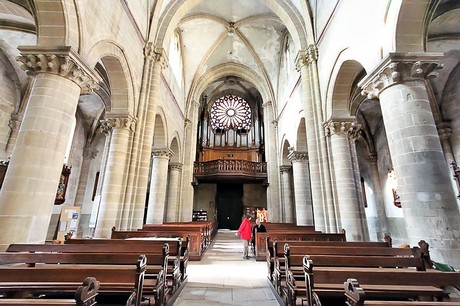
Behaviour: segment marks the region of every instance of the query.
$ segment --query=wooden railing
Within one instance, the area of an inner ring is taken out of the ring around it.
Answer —
[[[197,180],[206,180],[206,178],[243,178],[259,180],[263,180],[267,178],[267,166],[266,162],[255,162],[243,160],[216,160],[204,162],[194,162],[194,175]]]

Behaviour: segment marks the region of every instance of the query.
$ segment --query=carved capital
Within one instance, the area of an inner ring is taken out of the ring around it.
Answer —
[[[280,173],[282,174],[286,172],[288,172],[292,170],[292,166],[290,165],[283,165],[279,167]]]
[[[446,139],[448,139],[452,134],[452,129],[450,123],[446,122],[441,122],[437,127],[438,133],[441,140]]]
[[[73,50],[68,46],[53,49],[47,48],[40,48],[35,46],[33,47],[19,47],[21,54],[16,59],[22,63],[21,68],[26,71],[28,75],[35,75],[39,73],[49,73],[59,75],[72,81],[78,85],[82,91],[83,95],[100,88],[98,84],[102,79],[88,67],[85,64]]]
[[[295,60],[296,70],[300,72],[300,71],[303,66],[307,66],[318,59],[318,49],[316,45],[309,45],[306,49],[302,50],[299,51],[297,55]]]
[[[184,128],[189,128],[187,127],[191,126],[192,121],[189,119],[185,119],[184,122]]]
[[[270,101],[268,101],[262,104],[262,108],[267,108],[272,106],[272,102]]]
[[[144,48],[144,55],[146,58],[159,64],[162,69],[164,69],[168,67],[168,62],[169,62],[166,54],[163,48],[156,48],[156,47],[152,42],[148,42]]]
[[[17,114],[11,114],[11,116],[8,125],[12,130],[19,130],[20,125],[22,121],[22,117]]]
[[[169,167],[170,170],[181,171],[183,166],[182,163],[171,163],[170,162]]]
[[[292,163],[298,162],[302,162],[304,161],[308,162],[309,159],[308,152],[296,151],[295,151],[291,149],[287,157],[291,162]]]
[[[353,138],[357,138],[359,135],[361,127],[354,118],[333,118],[324,123],[325,131],[326,136],[330,136],[335,134],[347,136]]]
[[[378,159],[378,158],[377,154],[371,154],[366,157],[366,158],[369,163],[373,164],[377,163]]]
[[[435,76],[438,70],[443,67],[439,60],[443,57],[441,53],[422,53],[418,54],[414,53],[408,54],[394,53],[390,53],[375,70],[357,85],[363,89],[361,93],[363,95],[370,99],[378,98],[381,92],[390,86],[396,84],[411,80],[420,79],[424,79],[431,76]]]
[[[156,149],[152,151],[152,157],[159,157],[168,158],[168,159],[174,154],[173,151],[167,148],[165,149]]]
[[[135,125],[137,122],[137,118],[134,117],[130,115],[121,115],[109,114],[107,118],[103,120],[101,120],[101,127],[102,131],[106,133],[116,128],[119,129],[126,129],[132,131],[136,130],[135,129]]]
[[[83,156],[86,160],[86,158],[93,159],[96,157],[99,152],[99,151],[94,148],[85,148],[83,151]]]

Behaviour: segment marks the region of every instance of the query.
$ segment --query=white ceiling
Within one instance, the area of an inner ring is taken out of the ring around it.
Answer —
[[[286,29],[277,16],[273,13],[258,0],[204,0],[194,7],[190,11],[179,24],[178,29],[182,43],[182,52],[184,57],[185,91],[187,92],[192,84],[207,72],[217,66],[228,63],[240,64],[257,73],[271,89],[269,89],[273,94],[277,92],[280,56]],[[232,26],[233,22],[234,36],[229,36],[229,30]],[[224,84],[224,80],[220,80],[219,84]],[[212,88],[219,86],[215,84],[210,87]],[[221,86],[219,90],[227,89]],[[251,87],[251,83],[244,85]]]

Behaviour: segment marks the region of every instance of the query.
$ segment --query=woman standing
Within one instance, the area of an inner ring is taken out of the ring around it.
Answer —
[[[248,254],[248,247],[251,239],[252,231],[250,222],[251,218],[251,214],[247,214],[245,218],[243,219],[237,232],[237,234],[243,241],[244,250],[243,253],[243,259],[249,259]]]

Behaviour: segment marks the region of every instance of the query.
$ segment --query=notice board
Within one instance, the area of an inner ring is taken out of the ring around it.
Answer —
[[[58,225],[58,229],[57,240],[60,241],[64,241],[64,237],[67,233],[71,232],[73,237],[75,238],[77,233],[78,225],[80,217],[80,207],[65,205],[61,211],[60,220]]]

